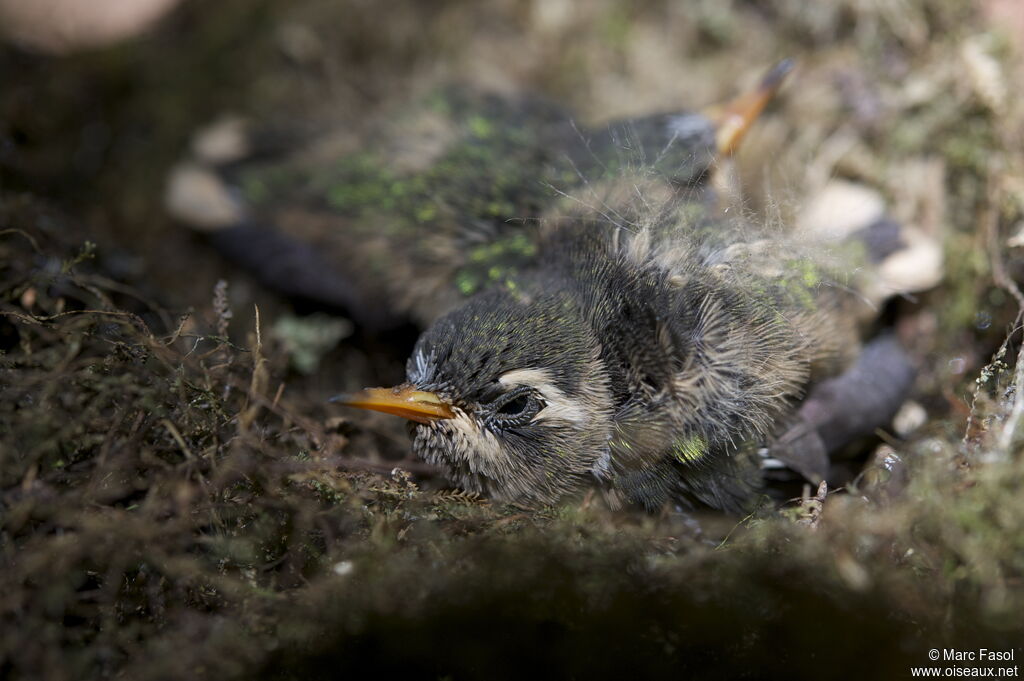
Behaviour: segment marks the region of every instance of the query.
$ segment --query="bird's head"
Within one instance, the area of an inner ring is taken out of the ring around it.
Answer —
[[[500,288],[481,295],[435,322],[420,338],[407,365],[407,384],[393,388],[374,388],[341,398],[344,404],[400,415],[411,420],[416,454],[441,468],[454,485],[501,500],[530,504],[551,503],[585,484],[587,479],[607,467],[612,405],[606,368],[600,357],[600,345],[574,299],[563,293],[542,294],[535,297]]]

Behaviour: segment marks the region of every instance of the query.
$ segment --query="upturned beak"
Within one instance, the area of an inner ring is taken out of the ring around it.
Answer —
[[[720,155],[732,155],[739,146],[746,133],[756,120],[768,103],[772,100],[787,75],[792,71],[794,64],[793,60],[787,59],[780,62],[769,71],[755,90],[740,96],[721,106],[708,111],[707,115],[716,123],[716,145]]]
[[[403,417],[416,422],[425,424],[441,419],[450,419],[456,417],[452,407],[433,392],[418,390],[413,384],[404,384],[391,388],[368,388],[355,393],[338,395],[330,399],[330,401],[357,408],[378,411]]]

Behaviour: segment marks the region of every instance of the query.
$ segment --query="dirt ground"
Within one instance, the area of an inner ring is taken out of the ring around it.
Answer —
[[[417,1],[187,2],[149,34],[116,47],[56,58],[0,47],[0,677],[25,679],[338,678],[367,670],[437,678],[671,676],[675,678],[905,678],[935,648],[1010,650],[1024,656],[1024,456],[1020,434],[1024,364],[1018,361],[1024,268],[1024,112],[1015,94],[1024,83],[1020,10],[1011,2],[830,0],[826,2],[502,0]],[[742,92],[783,56],[797,60],[791,79],[745,142],[738,163],[750,216],[783,226],[836,177],[879,191],[895,217],[942,240],[946,273],[939,287],[895,305],[892,314],[924,365],[901,428],[883,433],[856,483],[816,500],[813,493],[744,518],[610,511],[589,500],[529,513],[452,490],[409,456],[404,429],[384,416],[343,414],[325,401],[339,390],[400,381],[414,329],[370,336],[338,317],[316,316],[262,287],[163,211],[163,181],[199,127],[225,114],[306,126],[360,125],[441,83],[462,82],[501,92],[540,92],[591,121],[712,104]]]

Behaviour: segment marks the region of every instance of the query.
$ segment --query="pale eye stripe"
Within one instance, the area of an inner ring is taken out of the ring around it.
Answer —
[[[540,369],[521,369],[508,372],[500,377],[498,382],[504,386],[509,387],[527,386],[537,391],[547,405],[534,417],[533,422],[547,420],[558,420],[582,423],[587,420],[587,411],[576,401],[566,396],[564,392],[554,385],[551,375],[548,371]]]
[[[540,369],[518,369],[506,373],[499,378],[498,382],[504,386],[509,387],[513,387],[523,385],[536,388],[540,390],[541,386],[549,386],[556,391],[561,392],[553,386],[551,376],[548,371]]]

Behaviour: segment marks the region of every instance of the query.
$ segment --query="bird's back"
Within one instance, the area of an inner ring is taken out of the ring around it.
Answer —
[[[777,429],[813,384],[843,372],[859,349],[858,318],[864,318],[865,302],[818,249],[793,243],[785,235],[768,233],[751,222],[727,219],[703,191],[678,187],[638,166],[629,180],[623,178],[563,203],[564,213],[550,216],[544,224],[540,245],[546,255],[514,285],[525,289],[564,288],[573,290],[601,343],[611,385],[617,386],[616,427],[608,473],[616,479],[615,489],[629,500],[655,507],[672,498],[737,510],[747,504],[760,479],[756,451],[771,441]]]

